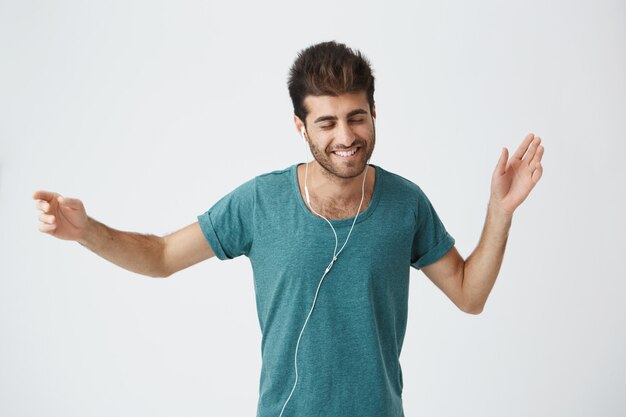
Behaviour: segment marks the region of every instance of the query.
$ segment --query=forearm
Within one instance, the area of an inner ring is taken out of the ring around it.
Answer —
[[[467,307],[470,311],[481,312],[494,285],[501,266],[512,221],[512,215],[504,212],[490,202],[487,213],[485,224],[477,247],[467,259],[464,266],[463,292]]]
[[[143,235],[138,233],[118,231],[103,224],[89,217],[85,230],[78,242],[103,258],[127,270],[152,277],[163,277],[163,238],[152,235]]]

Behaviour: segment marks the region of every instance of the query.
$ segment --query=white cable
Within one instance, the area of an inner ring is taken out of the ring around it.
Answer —
[[[304,187],[308,206],[313,213],[322,218],[328,223],[332,230],[335,238],[335,247],[333,253],[333,258],[321,278],[316,290],[312,305],[306,318],[297,340],[294,357],[295,377],[294,385],[284,405],[283,406],[279,417],[282,417],[284,411],[296,387],[298,380],[297,356],[300,342],[302,335],[314,308],[322,282],[327,274],[331,269],[338,256],[343,250],[347,243],[357,219],[364,200],[364,186],[369,164],[366,163],[362,186],[362,197],[351,227],[344,243],[339,251],[337,253],[338,240],[336,231],[329,220],[325,217],[318,213],[313,209],[311,204],[307,186],[308,168],[309,163],[307,161],[305,171],[305,176]],[[304,129],[303,131],[303,140],[304,138]]]

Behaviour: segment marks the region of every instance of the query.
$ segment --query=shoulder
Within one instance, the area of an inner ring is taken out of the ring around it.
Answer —
[[[255,184],[257,193],[261,193],[268,195],[289,192],[291,191],[295,168],[297,167],[297,163],[288,167],[264,173],[257,176],[252,180]]]
[[[251,178],[238,186],[220,199],[218,203],[222,205],[230,205],[234,204],[251,208],[257,207],[259,205],[274,205],[283,201],[290,196],[292,191],[291,177],[296,164],[286,168],[264,173]]]
[[[234,189],[231,193],[244,194],[253,194],[257,193],[259,189],[266,191],[269,188],[280,188],[290,181],[290,177],[293,173],[294,165],[286,168],[272,171],[260,174],[246,181]]]
[[[423,189],[417,184],[401,175],[382,169],[379,169],[382,179],[385,199],[395,205],[410,208],[414,220],[418,223],[424,219],[432,215],[434,210],[430,201]]]
[[[270,183],[275,182],[288,181],[294,170],[297,164],[295,164],[288,167],[281,169],[279,169],[257,175],[254,179],[258,182],[263,183]]]
[[[422,199],[425,195],[423,191],[419,185],[403,176],[384,169],[378,166],[375,166],[378,174],[381,178],[381,182],[384,182],[384,189],[389,193],[394,196],[400,197],[404,199],[410,199],[416,201]]]

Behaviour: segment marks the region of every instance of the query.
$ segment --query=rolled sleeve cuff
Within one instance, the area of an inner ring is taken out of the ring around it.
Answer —
[[[215,229],[209,215],[209,211],[197,216],[198,221],[202,231],[212,250],[215,254],[217,258],[221,260],[232,259],[232,258],[228,256],[224,250],[222,245],[215,231]]]
[[[419,270],[423,267],[435,262],[445,255],[455,244],[455,239],[451,235],[446,232],[445,236],[440,242],[421,257],[415,262],[410,265]]]

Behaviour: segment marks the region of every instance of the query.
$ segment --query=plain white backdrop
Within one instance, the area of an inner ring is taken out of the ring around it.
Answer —
[[[408,330],[402,353],[405,411],[408,416],[623,416],[625,411],[626,361],[626,275],[624,271],[626,111],[626,3],[622,1],[545,1],[293,2],[155,1],[0,1],[0,415],[9,417],[44,416],[255,416],[260,366],[260,337],[250,264],[245,257],[223,262],[214,258],[162,280],[145,277],[118,268],[73,242],[61,241],[39,232],[32,192],[41,188],[82,199],[90,216],[118,229],[163,235],[188,225],[226,193],[256,175],[304,161],[304,147],[292,123],[293,112],[286,85],[288,70],[298,51],[316,42],[335,40],[362,51],[371,61],[376,76],[377,144],[371,162],[411,179],[425,190],[465,258],[478,242],[484,221],[492,171],[504,145],[512,153],[528,132],[542,137],[545,148],[543,179],[515,214],[502,269],[483,313],[475,316],[462,313],[420,271],[412,270]]]

